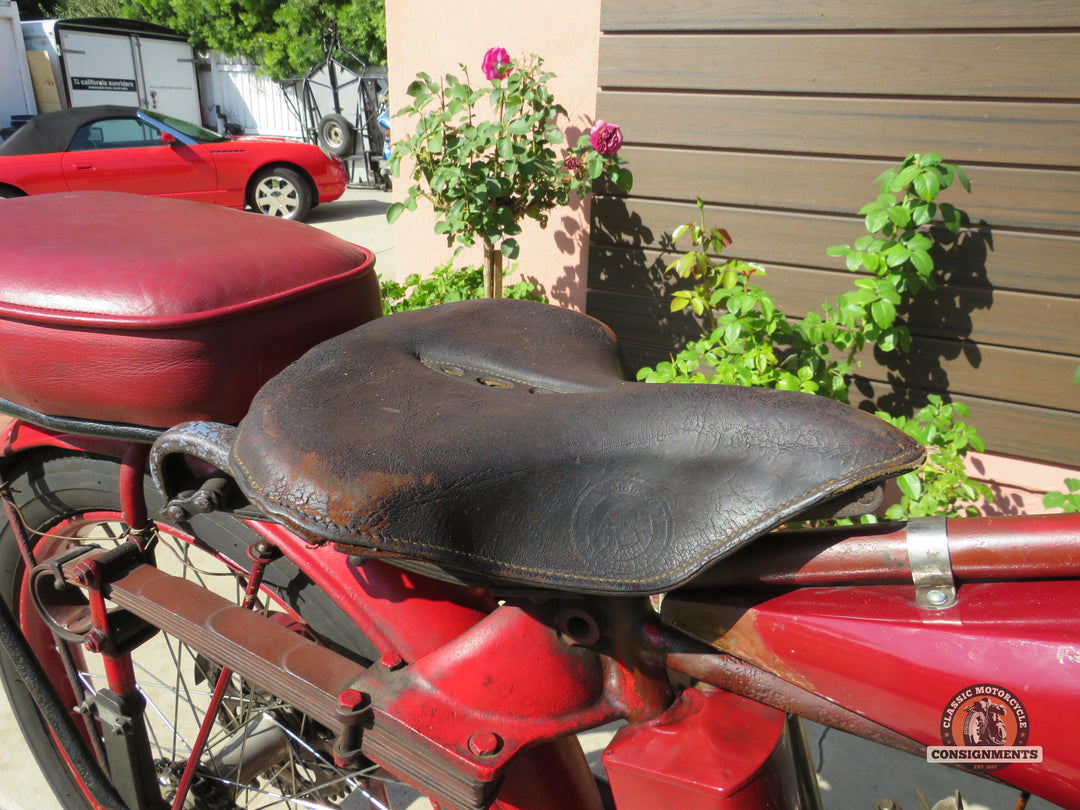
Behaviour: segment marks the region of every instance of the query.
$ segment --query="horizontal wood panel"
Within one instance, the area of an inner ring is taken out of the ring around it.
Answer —
[[[902,387],[927,392],[939,393],[947,389],[959,399],[974,398],[1031,405],[1028,395],[1032,387],[1037,387],[1041,395],[1037,406],[1076,414],[1080,407],[1072,381],[1076,360],[1058,355],[1041,354],[991,347],[984,349],[973,346],[943,346],[941,342],[928,339],[917,339],[909,356],[911,374],[904,374]],[[670,352],[629,341],[625,353],[628,359],[628,373],[632,378],[640,367],[651,367],[669,358]],[[895,370],[874,359],[871,352],[861,358],[860,376],[881,384],[889,379],[896,385]],[[970,363],[970,353],[978,353],[978,368]],[[945,350],[946,354],[936,354],[939,348]]]
[[[699,196],[709,203],[828,213],[854,213],[879,193],[873,180],[897,161],[779,155],[630,146],[620,151],[634,174],[634,197],[693,200]],[[1080,172],[988,166],[969,168],[973,191],[970,196],[955,186],[943,192],[941,199],[971,212],[973,220],[1000,227],[1080,232]]]
[[[935,254],[937,266],[952,283],[1080,297],[1080,273],[1076,270],[1080,249],[1080,237],[1010,231],[997,232],[988,228],[971,230],[944,252]],[[842,270],[844,261],[825,255],[828,245],[849,244],[866,232],[861,218],[826,215],[813,215],[713,205],[706,208],[706,223],[727,229],[734,241],[726,254],[768,265],[779,264]],[[624,252],[606,257],[603,272],[616,270],[631,286],[621,290],[638,294],[663,294],[663,286],[655,284],[659,272],[677,253],[655,250],[670,241],[670,235],[679,224],[698,219],[696,204],[595,196],[592,205],[592,242],[654,249],[651,253]],[[690,246],[685,236],[679,243],[680,251]],[[630,281],[636,272],[641,278]]]
[[[1080,347],[1076,339],[1076,324],[1080,323],[1080,300],[1058,299],[1021,293],[998,292],[993,294],[986,290],[941,287],[934,301],[919,300],[906,320],[913,335],[973,341],[983,346],[1001,346],[1080,357]],[[596,305],[602,307],[603,319],[620,335],[635,342],[663,346],[681,346],[687,340],[699,337],[702,329],[692,317],[681,313],[671,314],[667,299],[630,296],[601,288],[599,280],[589,288],[597,293]],[[810,311],[820,309],[817,302],[832,301],[838,295],[851,289],[850,277],[838,273],[792,268],[774,268],[759,284],[773,295],[779,308],[790,317],[803,317]],[[591,269],[603,260],[594,254],[590,260],[590,274],[597,278],[604,271]]]
[[[1080,104],[961,100],[911,100],[797,96],[607,91],[598,94],[597,118],[618,123],[627,139],[636,144],[816,154],[843,154],[897,159],[911,152],[932,152],[948,147],[947,160],[962,163],[1012,163],[1028,165],[1080,167]]]
[[[1036,458],[1046,462],[1075,467],[1080,456],[1080,420],[1075,412],[1009,402],[954,392],[953,398],[968,405],[971,410],[970,423],[976,428],[990,452],[1026,458]],[[925,402],[925,391],[862,378],[854,381],[850,394],[852,404],[871,410],[878,408],[898,413],[907,408],[918,407]],[[636,369],[666,359],[667,355],[654,347],[625,342],[621,345],[627,374],[632,378]]]
[[[811,3],[796,3],[786,0],[696,0],[692,3],[658,4],[651,0],[602,0],[601,30],[607,32],[626,31],[681,30],[689,31],[790,29],[797,30],[931,28],[943,29],[1080,27],[1080,8],[1074,0],[1043,1],[1019,4],[1014,0],[952,0],[945,4],[937,0],[861,0],[857,4],[847,0],[821,0]]]
[[[1080,421],[1074,413],[968,396],[955,398],[969,406],[971,413],[970,422],[977,430],[989,452],[1026,458],[1032,458],[1076,468],[1080,454]],[[864,401],[885,402],[910,399],[912,392],[883,383],[865,381],[862,387],[866,394],[863,400],[852,394],[852,402],[859,405]]]
[[[1077,99],[1080,95],[1080,33],[1002,33],[936,34],[871,33],[804,35],[775,34],[704,34],[602,37],[600,41],[599,84],[602,89],[618,88],[870,95]]]

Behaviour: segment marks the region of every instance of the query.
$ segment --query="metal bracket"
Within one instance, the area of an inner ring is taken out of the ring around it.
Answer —
[[[907,546],[912,577],[916,590],[916,605],[922,609],[939,610],[951,607],[956,604],[956,588],[952,570],[948,544],[947,521],[943,516],[911,519],[907,525]]]

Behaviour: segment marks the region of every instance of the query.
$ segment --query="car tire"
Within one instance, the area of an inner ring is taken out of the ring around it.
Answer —
[[[327,151],[339,156],[344,157],[352,154],[355,137],[355,132],[352,126],[345,117],[339,114],[328,114],[321,119],[318,129],[318,140],[321,147]]]
[[[12,187],[4,186],[0,186],[0,199],[9,198],[15,198],[25,196],[25,193]]]
[[[314,201],[310,185],[302,175],[294,170],[281,167],[272,167],[255,174],[250,187],[250,204],[257,213],[293,220],[302,220],[311,208]]]

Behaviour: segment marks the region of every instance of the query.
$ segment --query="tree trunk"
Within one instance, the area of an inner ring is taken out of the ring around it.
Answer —
[[[502,252],[489,242],[485,241],[484,246],[484,267],[483,271],[484,289],[484,297],[489,298],[502,298],[503,258]]]

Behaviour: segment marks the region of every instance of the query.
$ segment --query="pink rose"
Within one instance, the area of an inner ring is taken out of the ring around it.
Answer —
[[[485,53],[482,64],[482,70],[485,76],[490,80],[505,78],[510,72],[511,68],[510,64],[511,60],[506,50],[500,47],[495,47],[490,49]]]
[[[607,156],[617,154],[623,143],[623,137],[619,126],[598,120],[591,129],[589,141],[592,146],[599,154]]]

